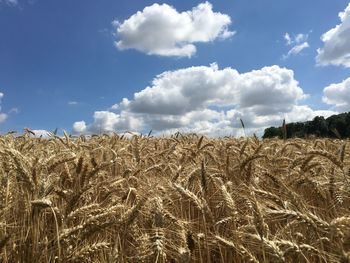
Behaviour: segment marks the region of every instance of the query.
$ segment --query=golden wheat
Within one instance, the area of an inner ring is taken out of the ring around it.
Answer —
[[[65,133],[63,138],[53,135],[46,139],[31,137],[32,132],[27,129],[24,134],[16,137],[12,133],[0,137],[0,262],[20,262],[189,262],[350,262],[350,141],[324,139],[260,140],[256,138],[225,138],[215,139],[197,135],[177,133],[169,138],[157,138],[150,136],[133,136],[128,138],[114,134],[74,138]]]

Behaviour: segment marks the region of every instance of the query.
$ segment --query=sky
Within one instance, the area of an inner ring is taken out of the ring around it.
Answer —
[[[244,121],[247,134],[261,134],[266,127],[280,125],[285,118],[287,122],[312,120],[315,116],[325,116],[350,111],[350,0],[289,1],[274,0],[168,1],[158,2],[142,0],[98,0],[0,0],[0,132],[19,131],[27,127],[40,134],[57,129],[74,134],[84,134],[133,131],[143,133],[150,131],[157,135],[168,135],[177,132],[193,132],[210,136],[239,136],[243,133],[239,119]]]

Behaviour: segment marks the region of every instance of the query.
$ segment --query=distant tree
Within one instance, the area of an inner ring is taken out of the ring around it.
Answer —
[[[283,136],[282,128],[280,126],[279,128],[273,127],[269,127],[271,128],[267,128],[264,130],[264,134],[263,136],[264,140],[266,138],[273,138],[275,137],[282,138]]]
[[[328,123],[329,130],[334,132],[331,133],[333,134],[329,134],[331,138],[332,137],[337,137],[336,133],[333,131],[336,130],[342,138],[345,137],[349,136],[349,134],[347,134],[348,127],[347,122],[347,114],[339,114],[337,115],[333,115],[327,119]]]
[[[349,137],[350,137],[350,112],[348,113],[347,114],[345,118],[346,125],[346,129],[345,133],[346,135],[344,136]]]
[[[326,119],[322,116],[317,116],[311,121],[291,123],[286,124],[287,139],[288,138],[298,137],[302,138],[309,135],[314,135],[318,137],[341,138],[350,138],[350,112],[346,113],[343,113],[336,115],[331,116]],[[283,138],[283,127],[268,127],[264,133],[263,138],[269,138],[276,137]]]
[[[309,130],[306,132],[309,134],[314,134],[318,136],[319,137],[328,137],[328,125],[326,119],[322,116],[316,116],[310,123],[310,124],[308,127]]]
[[[291,138],[296,137],[302,138],[305,137],[304,124],[305,123],[298,122],[296,123],[290,123],[286,125],[287,127],[287,138]]]

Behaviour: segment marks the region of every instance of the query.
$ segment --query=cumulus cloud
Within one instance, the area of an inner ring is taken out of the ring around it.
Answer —
[[[165,72],[159,75],[153,80],[152,85],[139,92],[135,93],[132,100],[125,99],[120,103],[119,107],[130,112],[167,115],[182,115],[185,113],[198,110],[202,110],[210,106],[223,107],[234,106],[242,108],[254,107],[263,110],[264,106],[268,105],[270,111],[283,111],[286,107],[287,109],[297,101],[305,97],[305,95],[294,78],[293,71],[276,66],[268,67],[241,74],[234,69],[230,68],[219,70],[217,64],[212,64],[210,67],[204,66],[192,67],[173,71]]]
[[[307,41],[308,37],[308,34],[302,34],[300,33],[293,37],[290,36],[289,33],[285,33],[284,37],[287,46],[291,46],[290,50],[286,53],[288,54],[283,55],[283,58],[286,59],[291,56],[299,54],[301,51],[309,47],[310,47]]]
[[[317,50],[318,56],[317,54],[316,60],[319,65],[342,65],[349,68],[350,66],[350,2],[343,12],[339,12],[339,17],[342,22],[322,35],[321,39],[324,43],[323,47]]]
[[[324,87],[323,94],[323,101],[328,104],[333,105],[335,109],[337,109],[341,111],[350,111],[350,78],[348,78],[341,82],[342,83],[337,83],[331,84],[325,88]]]
[[[85,121],[78,121],[74,123],[73,126],[73,130],[76,134],[77,133],[81,134],[86,132],[86,125]]]
[[[109,111],[96,111],[93,116],[93,123],[89,125],[86,125],[85,121],[81,121],[73,123],[73,133],[93,133],[110,132],[124,130],[122,131],[129,130],[133,131],[142,129],[142,124],[140,119],[134,117],[132,113],[123,111],[119,114]]]
[[[138,92],[130,99],[126,98],[111,107],[106,111],[95,111],[92,124],[87,124],[83,121],[74,123],[73,130],[77,133],[94,133],[114,131],[121,132],[126,130],[142,132],[146,132],[151,129],[157,134],[169,134],[177,131],[198,133],[215,136],[234,135],[240,135],[241,130],[240,119],[244,120],[248,132],[261,132],[264,128],[274,125],[280,125],[284,118],[288,121],[303,121],[311,119],[318,115],[328,116],[334,114],[334,111],[314,111],[309,106],[299,104],[307,97],[295,79],[293,70],[279,67],[275,65],[244,73],[240,73],[231,67],[220,69],[215,63],[208,66],[191,67],[172,71],[168,71],[156,76],[149,86]]]
[[[292,111],[291,111],[285,115],[286,122],[302,122],[306,120],[312,120],[314,117],[319,116],[323,116],[326,118],[330,116],[338,113],[337,111],[329,110],[312,110],[309,106],[305,105],[297,105],[293,107]]]
[[[217,12],[213,12],[212,5],[208,2],[200,4],[189,11],[179,12],[173,7],[166,4],[155,4],[146,7],[141,11],[139,11],[121,23],[115,20],[112,24],[116,27],[116,36],[118,40],[114,43],[119,50],[131,49],[135,49],[150,55],[189,57],[196,53],[196,47],[193,43],[204,42],[209,42],[219,38],[223,39],[231,37],[234,33],[227,28],[231,24],[231,20],[228,15]]]

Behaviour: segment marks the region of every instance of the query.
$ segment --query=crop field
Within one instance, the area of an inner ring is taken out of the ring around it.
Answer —
[[[127,138],[119,135],[104,135],[74,138],[53,136],[47,139],[30,137],[30,131],[20,136],[4,135],[0,137],[0,262],[230,262],[350,262],[350,141],[323,139],[259,140],[255,138],[224,138],[216,139],[198,136],[177,134],[167,138],[159,138],[148,136],[135,136]]]

